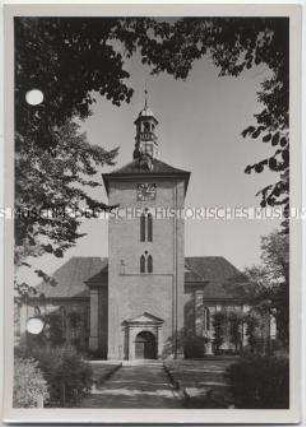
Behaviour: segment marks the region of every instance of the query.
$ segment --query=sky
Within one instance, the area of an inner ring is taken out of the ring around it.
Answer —
[[[242,138],[241,131],[254,121],[253,114],[260,111],[261,107],[256,100],[256,93],[260,88],[260,84],[267,75],[267,70],[260,67],[245,72],[237,78],[229,76],[219,77],[217,69],[207,57],[196,62],[186,81],[177,80],[165,73],[155,76],[150,76],[150,69],[142,64],[137,54],[125,66],[131,75],[129,83],[136,90],[130,103],[117,107],[107,100],[98,95],[92,116],[82,123],[82,131],[86,132],[89,142],[109,149],[119,146],[120,150],[115,168],[120,167],[132,160],[135,138],[135,127],[133,123],[144,104],[144,88],[146,84],[149,95],[149,105],[159,122],[158,133],[160,159],[174,166],[192,172],[186,199],[186,206],[195,207],[259,207],[260,198],[255,196],[259,189],[275,181],[276,175],[269,172],[247,175],[243,171],[248,164],[264,158],[272,151],[268,144]],[[239,219],[226,221],[210,219],[206,220],[187,220],[185,226],[185,256],[224,256],[238,268],[242,269],[260,262],[260,238],[279,226],[278,220],[253,220]],[[38,265],[48,266],[46,273],[51,273],[72,256],[107,256],[107,222],[103,220],[84,220],[80,230],[88,235],[78,240],[76,247],[66,252],[64,258],[54,259],[49,263],[39,259]],[[97,198],[106,201],[105,190],[101,187],[94,193]],[[110,172],[110,167],[104,168],[102,172]]]

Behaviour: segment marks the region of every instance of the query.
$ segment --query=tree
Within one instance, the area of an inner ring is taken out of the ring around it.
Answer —
[[[289,213],[289,18],[228,18],[187,18],[178,20],[172,27],[167,39],[163,41],[162,45],[156,44],[154,53],[145,57],[146,62],[156,64],[153,72],[166,71],[178,78],[186,78],[192,66],[194,61],[206,55],[211,57],[214,63],[220,70],[220,75],[229,75],[236,77],[248,69],[260,64],[268,67],[269,72],[262,84],[262,88],[258,93],[258,99],[263,105],[262,111],[254,116],[256,122],[242,131],[242,135],[275,147],[274,154],[268,158],[247,166],[245,170],[248,174],[252,172],[260,173],[267,169],[275,172],[279,175],[277,181],[266,186],[257,193],[261,198],[261,207],[283,205],[285,219]],[[156,61],[162,48],[162,61]],[[284,221],[285,231],[288,232],[288,222]]]
[[[147,18],[118,18],[38,17],[21,17],[15,19],[15,92],[16,114],[16,129],[19,134],[35,137],[36,144],[50,150],[56,145],[57,139],[52,130],[55,125],[59,127],[74,117],[85,119],[91,114],[91,106],[99,95],[104,96],[118,106],[124,101],[129,102],[134,91],[128,84],[129,73],[124,69],[124,57],[131,55],[141,45],[143,58],[156,43],[156,38],[164,37],[170,25]],[[26,92],[36,87],[44,92],[44,101],[42,105],[36,108],[30,108],[25,99]]]
[[[65,250],[73,246],[81,235],[78,230],[81,220],[86,214],[86,208],[90,208],[94,214],[108,208],[105,204],[93,199],[89,194],[88,189],[102,185],[97,175],[104,164],[112,165],[118,149],[107,151],[101,147],[89,144],[85,135],[79,133],[79,126],[72,122],[69,122],[57,129],[53,128],[52,136],[57,142],[51,152],[40,146],[35,138],[25,137],[20,134],[16,134],[15,185],[15,262],[16,266],[26,265],[31,266],[28,262],[28,256],[36,257],[45,253],[53,254],[57,257],[62,257]],[[37,270],[38,275],[44,279],[50,281],[42,270]],[[16,283],[17,290],[21,287],[21,283]]]
[[[258,309],[265,313],[269,312],[274,315],[276,319],[278,335],[282,342],[287,346],[289,345],[289,248],[288,235],[276,230],[268,235],[263,237],[261,244],[262,253],[261,257],[262,261],[261,265],[250,268],[245,271],[248,283],[250,284],[249,289],[251,289],[253,303],[257,306]]]

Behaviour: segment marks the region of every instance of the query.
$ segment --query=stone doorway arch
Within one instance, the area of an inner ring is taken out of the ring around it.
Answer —
[[[135,358],[138,359],[156,359],[157,357],[157,346],[156,339],[153,333],[152,333],[148,331],[142,331],[137,334],[135,341]]]
[[[124,340],[124,356],[125,360],[144,359],[158,359],[161,355],[162,351],[161,330],[164,321],[161,319],[149,313],[146,312],[134,318],[124,321],[122,325],[123,326]]]

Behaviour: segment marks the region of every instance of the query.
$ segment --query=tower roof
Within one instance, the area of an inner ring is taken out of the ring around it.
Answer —
[[[151,109],[147,106],[145,106],[140,112],[137,118],[134,122],[136,124],[143,118],[153,118],[156,124],[158,124],[158,121],[155,116]]]
[[[137,118],[134,123],[136,124],[140,120],[143,118],[153,118],[156,124],[158,124],[158,121],[155,116],[151,109],[148,106],[148,92],[146,88],[145,88],[144,94],[145,92],[145,100],[144,107],[140,112]]]
[[[177,178],[183,178],[185,181],[185,188],[187,189],[188,184],[190,176],[190,172],[180,169],[174,167],[160,160],[153,158],[151,162],[152,168],[144,168],[141,163],[141,159],[135,159],[131,162],[119,169],[107,174],[102,175],[106,190],[108,193],[109,184],[110,179],[131,179],[137,177],[149,177],[156,178],[154,177]]]

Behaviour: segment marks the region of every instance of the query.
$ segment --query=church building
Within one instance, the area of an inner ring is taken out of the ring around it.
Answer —
[[[72,342],[85,352],[91,352],[100,358],[121,360],[152,359],[167,357],[184,357],[178,338],[183,332],[206,338],[203,353],[210,354],[214,352],[214,334],[212,318],[217,311],[245,313],[250,309],[239,286],[235,286],[235,279],[240,273],[229,261],[220,256],[185,257],[184,238],[185,232],[183,210],[190,177],[190,172],[172,166],[162,161],[159,155],[159,144],[156,130],[159,122],[146,103],[135,121],[136,132],[135,145],[132,161],[118,170],[103,175],[109,205],[118,207],[109,215],[108,232],[108,258],[90,257],[74,257],[55,272],[53,276],[58,286],[52,287],[44,282],[37,287],[38,295],[19,305],[19,319],[17,335],[25,332],[27,319],[36,315],[58,315],[62,326],[62,333],[66,342]],[[233,345],[227,337],[221,345],[225,352],[233,349]]]

